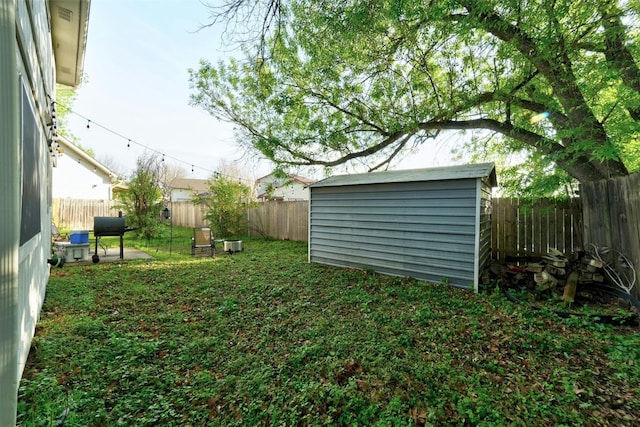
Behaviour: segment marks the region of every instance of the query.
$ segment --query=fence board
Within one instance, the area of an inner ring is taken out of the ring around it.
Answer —
[[[517,241],[516,245],[520,248],[520,252],[521,256],[529,256],[531,251],[529,246],[528,248],[527,230],[527,226],[530,221],[530,216],[525,213],[521,215],[517,215],[517,219],[516,223],[517,229]]]
[[[503,237],[505,252],[509,248],[518,247],[517,240],[517,227],[518,213],[513,207],[513,200],[505,200],[505,208],[503,220],[503,229],[504,239]]]

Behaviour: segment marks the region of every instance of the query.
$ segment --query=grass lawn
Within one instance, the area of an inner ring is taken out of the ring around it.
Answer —
[[[49,426],[64,421],[64,426],[159,425],[193,426],[216,425],[358,425],[362,426],[457,425],[568,425],[640,425],[640,336],[638,328],[602,325],[582,318],[564,319],[515,305],[491,288],[477,294],[443,285],[307,263],[306,243],[244,239],[245,252],[195,260],[189,256],[188,230],[175,229],[170,257],[166,239],[139,243],[126,236],[126,244],[143,247],[156,258],[53,269],[43,309],[20,388],[18,421],[23,426]]]

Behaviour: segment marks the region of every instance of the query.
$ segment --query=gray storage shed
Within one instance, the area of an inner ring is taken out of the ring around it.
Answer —
[[[309,234],[309,261],[323,264],[372,270],[385,274],[411,277],[432,282],[441,282],[478,291],[478,280],[482,267],[491,259],[491,191],[497,184],[494,164],[486,163],[458,166],[333,176],[310,185]]]

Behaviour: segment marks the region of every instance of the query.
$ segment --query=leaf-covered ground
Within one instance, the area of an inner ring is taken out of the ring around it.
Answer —
[[[68,426],[152,425],[201,426],[214,425],[398,425],[566,425],[640,425],[640,336],[638,328],[601,325],[585,319],[562,319],[507,302],[501,294],[490,289],[477,294],[447,286],[307,263],[305,243],[246,240],[244,253],[197,259],[177,253],[154,260],[66,267],[53,270],[44,306],[20,389],[18,418],[21,426],[64,424]]]

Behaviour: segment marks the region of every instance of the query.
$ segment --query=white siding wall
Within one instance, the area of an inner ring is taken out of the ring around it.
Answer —
[[[192,200],[194,192],[193,190],[185,189],[175,189],[171,190],[171,201],[174,202],[181,202],[188,201]]]
[[[29,2],[9,0],[0,0],[0,73],[2,80],[0,87],[2,146],[0,159],[2,174],[0,192],[2,219],[0,247],[0,425],[16,425],[16,400],[18,393],[18,384],[24,368],[38,317],[44,298],[49,272],[48,258],[51,241],[51,159],[48,151],[45,113],[49,110],[50,100],[47,96],[55,97],[53,62],[46,1]],[[29,153],[25,157],[23,145]],[[21,227],[27,223],[26,230]]]
[[[283,201],[309,200],[309,188],[305,188],[305,186],[297,182],[292,183],[278,188],[273,192],[273,196],[278,198],[282,197]]]
[[[257,185],[256,191],[258,195],[265,194],[271,184],[274,188],[273,194],[270,195],[275,198],[280,198],[284,201],[309,200],[310,196],[309,188],[297,181],[294,181],[285,185],[282,184],[287,180],[284,178],[277,178],[272,175],[268,175],[260,180],[260,181]]]
[[[64,198],[98,200],[110,200],[112,185],[109,177],[102,174],[98,171],[94,171],[93,167],[69,156],[66,153],[58,158],[58,164],[56,168],[53,168],[53,198]]]
[[[0,0],[0,77],[0,136],[0,199],[0,215],[3,219],[0,223],[0,426],[16,426],[16,403],[19,371],[18,356],[20,341],[18,294],[19,279],[20,185],[20,172],[19,117],[20,113],[19,102],[19,84],[16,59],[16,18],[13,0]]]

